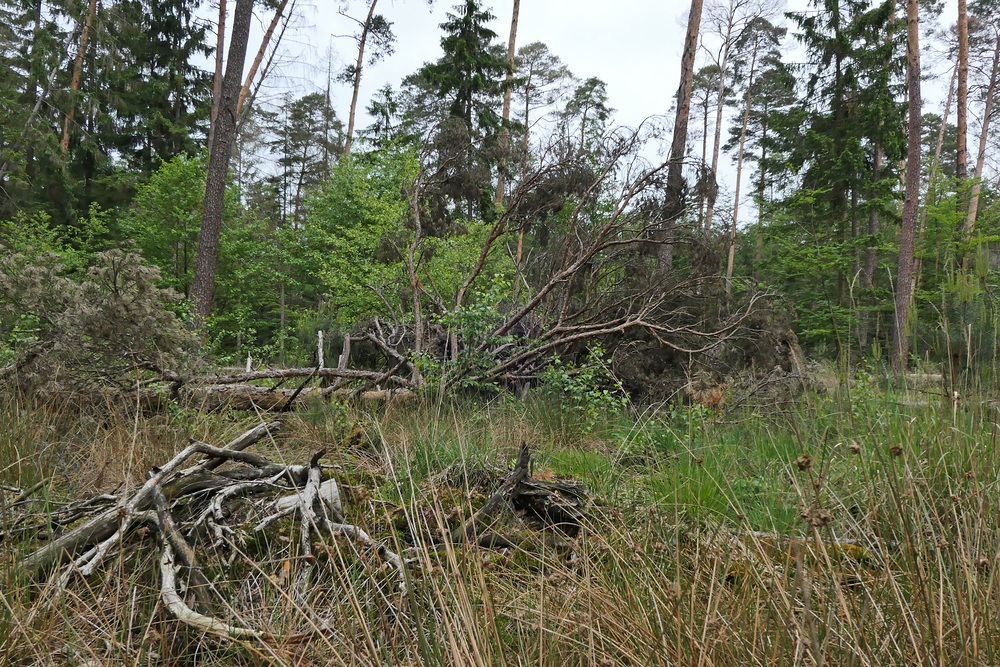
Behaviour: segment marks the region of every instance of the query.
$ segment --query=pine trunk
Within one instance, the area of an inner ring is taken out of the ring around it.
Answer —
[[[219,0],[219,12],[217,26],[217,34],[215,58],[215,69],[213,79],[213,98],[210,116],[210,128],[208,142],[209,148],[213,144],[221,93],[224,60],[223,55],[225,43],[225,27],[227,8],[227,0]]]
[[[510,70],[507,74],[502,115],[501,154],[495,200],[497,206],[502,205],[505,196],[506,182],[507,156],[510,139],[508,126],[510,117],[513,82],[513,75],[515,64],[515,50],[520,0],[513,0],[512,17],[507,50],[507,58]]]
[[[378,0],[371,0],[371,4],[358,41],[358,55],[354,72],[352,98],[349,113],[349,118],[344,150],[344,154],[350,154],[356,118],[356,111],[364,62],[364,56],[367,40],[375,10]]]
[[[893,376],[899,381],[906,369],[908,353],[908,321],[913,292],[913,278],[915,237],[918,215],[920,180],[921,128],[921,105],[919,39],[919,0],[907,0],[907,76],[908,98],[908,140],[903,214],[895,299],[896,314],[891,353]]]
[[[924,248],[923,241],[925,233],[928,210],[927,204],[936,202],[936,186],[944,140],[952,105],[955,95],[955,86],[957,78],[958,67],[956,66],[953,70],[942,118],[936,142],[934,157],[931,163],[928,178],[928,195],[921,213],[917,233],[917,247]],[[919,285],[922,265],[921,255],[919,254],[915,257],[914,277],[915,285]]]
[[[219,247],[219,239],[227,175],[236,129],[237,108],[253,10],[254,0],[237,0],[225,74],[222,84],[219,110],[216,122],[216,129],[211,146],[194,279],[192,287],[192,295],[195,305],[196,326],[201,327],[211,312],[211,303],[214,289]]]
[[[64,156],[68,153],[70,141],[70,128],[74,121],[76,102],[76,95],[80,88],[82,76],[83,64],[94,14],[96,13],[96,0],[89,0],[88,9],[81,32],[80,40],[74,65],[70,88],[70,105],[64,119],[61,149]]]
[[[269,25],[253,62],[240,91],[236,111],[237,116],[241,112],[255,77],[259,69],[277,26],[281,19],[288,4],[288,0],[281,0]]]
[[[997,30],[997,39],[993,54],[991,73],[986,90],[982,124],[979,140],[976,165],[968,213],[963,229],[963,241],[967,241],[975,226],[981,190],[983,173],[991,123],[991,118],[994,112],[993,107],[998,85],[998,76],[1000,76],[1000,30]]]
[[[721,147],[721,138],[723,115],[725,103],[725,82],[727,71],[729,55],[729,48],[732,32],[732,19],[730,14],[730,21],[727,25],[726,33],[723,39],[723,46],[719,61],[719,80],[717,89],[716,110],[711,171],[709,175],[713,182],[707,198],[706,211],[704,226],[704,233],[706,240],[710,238],[711,228],[713,220],[716,197],[716,188],[719,156]]]
[[[756,70],[756,63],[757,53],[755,49],[752,56],[751,65],[747,84],[745,104],[741,127],[740,140],[737,157],[737,168],[734,197],[732,230],[731,230],[726,273],[725,289],[727,297],[731,295],[731,286],[734,268],[735,254],[735,249],[737,238],[742,171],[744,156],[745,143],[752,97],[753,86]]]
[[[964,193],[961,187],[967,176],[967,112],[968,90],[969,45],[967,5],[966,0],[958,0],[958,15],[957,28],[958,50],[958,86],[956,106],[957,110],[957,121],[956,176],[959,181],[960,193]]]
[[[658,257],[659,268],[667,270],[672,269],[674,228],[684,209],[683,195],[684,183],[682,171],[687,139],[687,128],[690,112],[691,95],[693,84],[694,64],[703,6],[703,0],[692,0],[681,66],[680,82],[677,95],[677,111],[674,126],[668,168],[666,187],[667,202],[664,225]]]

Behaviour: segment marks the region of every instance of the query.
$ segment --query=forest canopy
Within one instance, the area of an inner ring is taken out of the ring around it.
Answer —
[[[605,81],[573,71],[543,43],[516,44],[516,20],[506,45],[489,6],[476,0],[458,3],[441,23],[439,56],[365,101],[359,96],[361,76],[373,76],[396,39],[391,9],[374,2],[344,3],[339,11],[356,26],[351,63],[321,88],[266,96],[295,3],[256,3],[271,23],[259,45],[244,32],[253,0],[237,0],[232,24],[220,23],[197,1],[38,2],[3,4],[0,58],[0,242],[6,254],[0,284],[0,357],[8,377],[48,356],[59,319],[86,305],[111,318],[114,307],[91,283],[120,263],[110,289],[139,292],[162,321],[127,320],[127,326],[176,332],[177,340],[156,342],[157,362],[130,347],[130,364],[174,372],[187,360],[305,366],[346,353],[349,337],[367,341],[352,360],[365,369],[402,375],[415,388],[436,377],[449,386],[504,387],[536,382],[556,363],[586,363],[598,350],[629,392],[670,392],[699,372],[720,381],[751,369],[791,368],[788,346],[853,365],[893,358],[895,368],[927,360],[978,366],[994,360],[997,204],[994,162],[1000,47],[993,0],[972,1],[956,32],[940,9],[870,1],[812,2],[807,10],[784,13],[760,0],[692,2],[680,88],[674,106],[635,128],[619,127]],[[948,88],[943,115],[922,103],[917,79]],[[330,86],[352,89],[350,109],[334,109]],[[43,304],[40,284],[62,285],[63,301]],[[907,21],[919,21],[922,38],[907,32]],[[176,345],[193,326],[196,340]]]

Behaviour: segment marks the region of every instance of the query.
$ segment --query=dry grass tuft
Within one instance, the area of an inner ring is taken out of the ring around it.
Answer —
[[[300,560],[296,528],[290,523],[208,559],[207,571],[225,601],[219,616],[264,631],[268,640],[236,643],[199,635],[168,616],[157,597],[156,543],[119,553],[91,579],[73,578],[65,589],[21,579],[15,563],[43,534],[5,534],[0,550],[0,663],[12,665],[553,665],[979,665],[1000,663],[1000,533],[995,415],[987,410],[904,406],[876,389],[863,395],[808,397],[790,413],[709,413],[696,407],[609,418],[597,428],[580,426],[550,403],[523,401],[419,403],[375,409],[316,404],[286,417],[281,439],[259,445],[266,455],[288,462],[326,447],[325,462],[342,483],[347,518],[416,562],[405,596],[371,554],[346,538],[315,537],[314,584],[304,604],[290,594]],[[149,467],[164,462],[191,438],[222,443],[256,422],[247,414],[202,415],[180,409],[158,417],[116,412],[96,416],[32,406],[7,397],[0,405],[0,485],[25,488],[45,480],[32,505],[38,512],[72,498],[138,484]],[[585,481],[593,498],[582,534],[574,540],[506,510],[493,527],[514,545],[500,550],[453,544],[440,539],[479,507],[511,464],[521,441],[533,443],[542,473]],[[2,520],[24,509],[8,507],[14,492],[3,491]]]

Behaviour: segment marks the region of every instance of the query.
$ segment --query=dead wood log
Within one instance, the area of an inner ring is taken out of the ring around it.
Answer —
[[[56,579],[56,590],[62,590],[76,573],[84,577],[93,573],[112,552],[131,553],[126,542],[137,526],[153,526],[160,551],[160,595],[166,609],[181,622],[198,630],[228,639],[267,641],[280,639],[252,628],[233,625],[215,616],[213,609],[230,606],[201,565],[195,548],[208,542],[210,559],[219,546],[223,552],[240,543],[251,528],[245,512],[227,514],[223,504],[237,497],[261,492],[284,493],[270,504],[269,514],[254,530],[259,531],[280,518],[297,514],[298,554],[293,596],[302,609],[309,609],[314,577],[313,538],[318,535],[347,537],[350,546],[372,549],[383,563],[396,571],[401,594],[407,594],[406,562],[386,545],[372,538],[361,527],[345,522],[340,490],[334,478],[325,480],[319,462],[325,451],[318,451],[306,465],[284,465],[245,449],[277,429],[278,424],[262,424],[236,438],[224,449],[194,440],[162,467],[153,468],[142,486],[126,497],[101,496],[102,502],[75,503],[69,514],[79,520],[82,512],[92,514],[84,523],[23,559],[22,567],[32,579],[67,561],[71,562]],[[194,596],[190,605],[178,590],[177,579],[183,567],[188,578],[187,594]],[[265,506],[267,501],[245,499],[240,502],[250,508]],[[240,517],[231,528],[225,521],[234,517]],[[198,455],[205,459],[190,465]],[[218,469],[224,463],[232,465]]]
[[[189,386],[183,394],[188,402],[202,410],[209,411],[224,409],[235,409],[277,411],[288,410],[294,398],[301,399],[319,396],[324,399],[335,398],[345,399],[358,398],[365,401],[385,401],[411,398],[415,392],[406,388],[357,391],[346,388],[327,388],[305,387],[300,390],[297,397],[293,389],[269,388],[248,384]]]
[[[37,550],[24,559],[21,565],[31,578],[37,578],[54,567],[66,562],[90,547],[76,563],[86,575],[93,571],[110,548],[119,541],[129,528],[131,515],[150,508],[152,490],[161,483],[164,477],[173,473],[191,456],[198,453],[210,454],[214,458],[186,471],[180,471],[176,479],[170,479],[166,485],[168,497],[174,498],[206,489],[200,478],[194,483],[185,484],[182,480],[191,477],[194,471],[205,472],[216,468],[226,460],[231,460],[244,454],[243,450],[267,435],[277,431],[279,423],[261,424],[241,435],[224,448],[216,448],[200,443],[191,444],[162,468],[158,469],[136,493],[126,502],[116,500],[116,506],[103,511],[62,536]]]
[[[273,379],[303,378],[312,376],[316,377],[334,379],[360,380],[364,381],[377,380],[388,382],[400,387],[412,388],[412,382],[405,377],[394,375],[384,379],[384,372],[342,368],[311,368],[276,369],[257,371],[224,376],[210,377],[203,378],[204,383],[214,385],[243,384],[255,381]]]

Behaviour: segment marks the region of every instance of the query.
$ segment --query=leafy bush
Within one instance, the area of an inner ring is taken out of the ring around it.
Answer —
[[[593,427],[607,413],[618,411],[626,407],[629,401],[628,396],[621,384],[611,371],[603,350],[599,345],[593,345],[588,351],[586,360],[579,364],[553,357],[549,365],[540,377],[542,389],[547,394],[561,398],[569,406],[582,413],[588,426]]]

